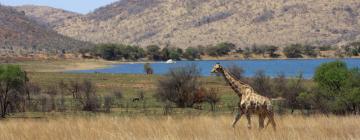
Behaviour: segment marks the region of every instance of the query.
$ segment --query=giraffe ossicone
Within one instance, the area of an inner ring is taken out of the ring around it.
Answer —
[[[241,81],[233,76],[230,72],[225,69],[218,63],[213,66],[212,73],[221,73],[227,82],[239,97],[240,101],[238,105],[238,111],[232,124],[234,128],[237,122],[238,122],[242,115],[245,115],[248,121],[248,128],[251,128],[251,114],[257,114],[259,117],[259,126],[260,128],[264,128],[264,120],[268,117],[268,121],[266,125],[267,127],[270,123],[274,129],[275,131],[276,127],[276,124],[274,118],[274,113],[272,104],[270,99],[266,97],[260,95],[249,85]]]

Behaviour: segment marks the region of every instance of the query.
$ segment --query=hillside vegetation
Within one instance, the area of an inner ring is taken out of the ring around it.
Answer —
[[[26,14],[51,24],[54,18],[58,15],[62,20],[50,26],[60,33],[77,39],[99,43],[120,43],[144,46],[155,44],[162,46],[172,46],[184,48],[192,46],[217,44],[220,42],[231,42],[239,46],[248,47],[254,44],[283,46],[297,43],[313,45],[343,45],[360,39],[359,17],[360,11],[360,2],[356,0],[306,0],[302,1],[294,0],[275,0],[265,2],[261,0],[244,0],[240,1],[224,0],[186,0],[182,1],[176,0],[124,0],[99,8],[90,14],[66,18],[62,18],[65,14],[51,14],[52,16],[41,14],[35,7],[31,10],[23,9]],[[56,10],[60,13],[64,12],[61,10]]]
[[[76,50],[80,48],[87,48],[93,46],[91,43],[80,41],[61,35],[54,31],[43,26],[37,22],[27,17],[24,12],[17,12],[14,8],[0,5],[0,56],[19,56],[30,55],[43,52],[50,53],[48,52],[56,53],[69,51]]]

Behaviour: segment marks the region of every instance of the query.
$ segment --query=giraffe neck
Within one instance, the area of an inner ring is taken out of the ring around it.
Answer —
[[[221,72],[223,76],[227,82],[229,84],[239,97],[240,97],[245,94],[247,93],[242,93],[244,92],[240,89],[243,89],[248,88],[248,85],[243,82],[242,82],[238,79],[234,77],[231,73],[224,69],[221,69]]]

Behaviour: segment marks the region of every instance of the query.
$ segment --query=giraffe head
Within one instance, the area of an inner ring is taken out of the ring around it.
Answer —
[[[212,70],[211,73],[217,73],[221,71],[222,67],[219,63],[218,63],[214,65]]]

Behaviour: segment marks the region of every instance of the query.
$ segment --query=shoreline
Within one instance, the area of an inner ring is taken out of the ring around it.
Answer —
[[[81,70],[91,70],[105,68],[113,67],[114,65],[125,64],[131,64],[160,63],[164,63],[167,61],[109,61],[98,59],[58,59],[56,60],[32,60],[15,62],[5,63],[3,64],[12,64],[19,65],[25,69],[26,70],[32,72],[61,72]],[[350,57],[345,57],[343,58],[263,58],[241,59],[210,59],[192,60],[195,61],[255,61],[262,60],[266,61],[279,60],[319,60],[330,59],[334,60],[355,59],[360,59],[360,57],[356,57],[348,58]],[[189,60],[179,60],[182,61],[191,61]],[[0,64],[2,64],[1,61]]]

